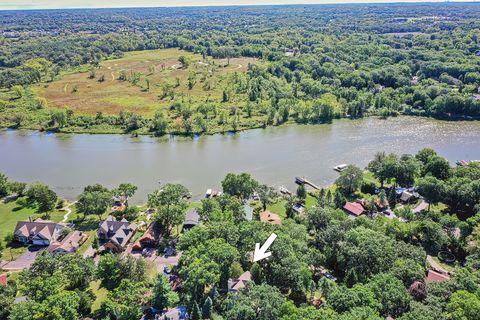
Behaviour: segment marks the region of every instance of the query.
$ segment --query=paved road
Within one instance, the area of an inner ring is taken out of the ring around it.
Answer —
[[[46,248],[40,248],[42,249],[30,250],[28,251],[23,254],[13,261],[7,262],[2,268],[6,270],[22,270],[28,268],[32,265],[35,260],[37,255],[45,249]]]

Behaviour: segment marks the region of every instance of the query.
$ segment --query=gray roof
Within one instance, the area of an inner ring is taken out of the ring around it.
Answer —
[[[200,217],[196,208],[192,208],[187,212],[186,217],[184,223],[184,225],[198,225],[199,223]]]
[[[244,211],[245,215],[244,216],[246,220],[251,221],[253,218],[253,213],[254,209],[248,205],[244,205]]]

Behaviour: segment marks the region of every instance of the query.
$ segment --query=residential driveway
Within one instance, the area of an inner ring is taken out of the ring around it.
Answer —
[[[6,263],[2,268],[6,270],[21,270],[29,268],[32,265],[36,258],[38,254],[44,250],[46,248],[34,248],[30,249],[22,255],[17,258],[16,260],[12,261]]]
[[[162,272],[163,272],[164,268],[164,267],[169,266],[177,265],[182,255],[182,252],[178,252],[176,256],[171,256],[167,257],[163,256],[152,256],[152,257],[148,259],[153,261],[157,267],[157,271]]]

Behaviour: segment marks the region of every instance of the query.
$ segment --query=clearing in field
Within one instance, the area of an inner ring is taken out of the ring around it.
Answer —
[[[173,99],[188,101],[193,103],[207,101],[221,101],[224,89],[228,88],[232,75],[237,72],[243,73],[247,70],[249,64],[258,63],[257,59],[249,58],[213,59],[209,57],[205,59],[200,55],[175,49],[142,51],[126,53],[124,57],[118,59],[103,61],[99,67],[87,72],[65,75],[62,79],[48,84],[38,89],[38,95],[47,99],[49,107],[58,108],[68,107],[76,113],[85,114],[95,114],[99,112],[106,114],[117,114],[123,110],[146,115],[151,114],[160,107],[168,107]],[[186,58],[187,63],[183,64],[178,61],[181,56]]]

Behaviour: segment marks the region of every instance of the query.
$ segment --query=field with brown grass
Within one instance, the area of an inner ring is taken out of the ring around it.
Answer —
[[[257,59],[249,58],[213,59],[209,57],[205,59],[200,55],[175,49],[164,49],[126,53],[123,58],[103,61],[100,66],[90,71],[65,75],[59,80],[39,86],[36,90],[38,95],[45,98],[48,102],[48,108],[69,108],[77,114],[86,114],[93,115],[99,112],[106,114],[117,114],[122,111],[128,111],[143,115],[151,115],[156,109],[169,107],[172,100],[187,101],[193,103],[208,101],[221,101],[223,92],[230,85],[232,76],[237,72],[245,73],[250,63],[258,63]],[[186,69],[178,60],[182,55],[191,61]]]

